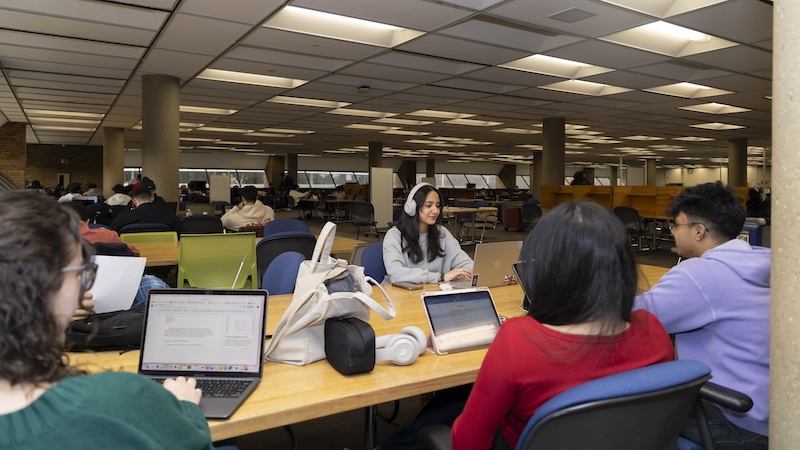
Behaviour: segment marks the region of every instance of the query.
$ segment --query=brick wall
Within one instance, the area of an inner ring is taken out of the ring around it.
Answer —
[[[84,190],[88,182],[94,183],[103,189],[103,148],[99,146],[59,145],[29,144],[27,148],[27,160],[26,175],[28,180],[39,180],[46,187],[54,187],[58,182],[58,173],[69,173],[70,182],[80,182]]]
[[[28,180],[26,176],[26,164],[27,160],[26,149],[26,123],[8,122],[0,126],[0,171],[13,183],[19,188],[23,188]]]

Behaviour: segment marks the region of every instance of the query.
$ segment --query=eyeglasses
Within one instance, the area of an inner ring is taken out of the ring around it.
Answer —
[[[61,273],[79,272],[78,277],[83,291],[88,291],[93,285],[95,281],[98,265],[92,261],[78,266],[68,267],[61,269]]]
[[[668,227],[671,233],[674,233],[674,230],[682,226],[686,226],[703,225],[702,223],[691,223],[677,224],[673,222],[668,225]]]

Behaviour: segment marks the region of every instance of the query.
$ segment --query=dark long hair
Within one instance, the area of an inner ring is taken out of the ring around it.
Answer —
[[[396,226],[401,231],[401,247],[404,252],[408,253],[412,262],[419,263],[425,259],[432,261],[438,257],[443,257],[444,253],[439,240],[440,236],[441,212],[435,225],[428,228],[427,237],[427,255],[423,250],[419,244],[419,222],[420,210],[424,204],[427,197],[430,192],[435,192],[439,197],[441,206],[441,194],[434,186],[423,186],[418,189],[413,198],[416,203],[415,214],[413,217],[408,215],[404,210],[401,214]]]
[[[607,334],[629,320],[637,286],[637,270],[635,260],[625,231],[620,221],[607,209],[593,202],[583,201],[559,205],[543,217],[524,242],[521,259],[528,262],[526,270],[520,275],[524,284],[531,287],[531,303],[528,314],[543,324],[564,325],[592,322],[599,324],[598,334]]]
[[[62,285],[65,276],[61,271],[74,258],[75,244],[80,243],[79,220],[75,212],[44,195],[30,191],[9,191],[0,193],[0,291],[0,378],[14,385],[20,383],[40,384],[57,381],[81,371],[69,366],[62,349],[64,344],[64,332],[53,312],[53,297]]]

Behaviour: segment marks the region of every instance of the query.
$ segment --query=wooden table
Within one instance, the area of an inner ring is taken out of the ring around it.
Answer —
[[[377,363],[374,370],[370,373],[348,376],[340,375],[325,360],[301,367],[266,361],[262,382],[242,406],[228,420],[208,420],[213,440],[225,439],[326,416],[473,382],[485,355],[486,348],[441,356],[427,352],[410,366],[397,366],[385,361]],[[386,322],[374,314],[370,322],[378,336],[396,333],[405,326],[416,325],[428,332],[429,328],[422,307],[419,291],[409,291],[387,286],[387,290],[397,310],[397,318]],[[112,351],[93,354],[70,353],[72,365],[80,365],[89,371],[112,370],[137,371],[139,351],[121,353]],[[508,318],[525,314],[519,307],[522,296],[521,289],[516,285],[491,289],[499,314]],[[267,316],[267,332],[272,333],[291,300],[289,295],[269,297]],[[641,266],[645,284],[654,285],[668,269],[652,266]],[[380,292],[376,289],[372,296],[383,304]],[[437,285],[424,285],[427,290],[439,289]]]
[[[140,252],[140,256],[147,258],[146,267],[173,266],[178,264],[180,253],[180,246],[179,242],[158,242],[154,243],[139,243],[133,244]],[[368,242],[356,239],[339,236],[335,236],[332,248],[331,253],[335,255],[344,255],[348,256],[356,245]]]
[[[456,226],[459,222],[459,215],[468,214],[472,214],[473,216],[472,238],[471,242],[462,242],[462,245],[469,245],[475,243],[475,220],[478,213],[489,213],[498,214],[498,208],[489,206],[479,207],[455,207],[445,206],[442,210],[442,216],[454,216]]]

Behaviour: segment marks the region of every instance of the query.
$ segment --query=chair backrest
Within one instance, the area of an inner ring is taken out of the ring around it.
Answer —
[[[178,242],[178,237],[177,232],[173,231],[160,231],[156,232],[123,233],[120,236],[122,240],[129,244],[159,242]]]
[[[686,360],[677,360],[623,372],[593,380],[574,387],[557,395],[541,406],[531,418],[522,433],[516,450],[551,449],[630,449],[675,450],[679,431],[701,386],[710,378],[710,369],[702,363]]]
[[[194,287],[214,289],[230,289],[232,286],[237,289],[257,288],[259,281],[256,262],[255,239],[255,234],[251,232],[225,234],[190,234],[181,236],[180,253],[178,268],[178,278],[177,287]]]
[[[309,226],[301,220],[288,218],[283,218],[281,219],[276,219],[269,222],[264,225],[264,236],[267,237],[276,233],[289,232],[304,233],[311,234]]]
[[[191,210],[192,215],[203,215],[203,213],[213,216],[216,209],[216,205],[212,203],[186,203],[184,210]]]
[[[534,222],[539,219],[542,215],[542,211],[540,205],[528,204],[522,204],[522,218],[523,222],[530,223]]]
[[[370,224],[374,222],[374,208],[371,203],[363,202],[359,202],[357,203],[353,203],[351,207],[351,218],[354,223],[361,223]]]
[[[362,243],[354,245],[354,246],[349,259],[349,264],[356,265],[361,265],[362,257],[363,253],[369,246],[374,245],[371,243]]]
[[[149,222],[140,222],[136,223],[132,223],[124,226],[119,230],[119,234],[128,233],[152,232],[163,231],[175,231],[167,225],[159,223]]]
[[[363,251],[361,258],[361,266],[363,266],[365,270],[365,275],[369,276],[376,280],[380,284],[386,276],[386,271],[383,258],[382,246],[382,242],[378,242],[372,244]]]
[[[641,227],[641,220],[640,216],[638,212],[635,208],[626,206],[616,206],[613,211],[616,216],[622,221],[623,225],[626,230],[639,230]]]
[[[292,293],[295,285],[300,264],[306,259],[306,256],[299,252],[289,251],[278,255],[269,265],[263,275],[262,279],[261,288],[267,290],[270,295],[275,295],[288,294]]]
[[[307,259],[311,259],[316,242],[316,237],[310,234],[287,232],[283,232],[266,237],[259,241],[256,247],[257,263],[257,273],[259,277],[262,277],[270,263],[280,254],[290,251],[298,252],[304,255]]]
[[[223,226],[220,218],[212,215],[192,215],[181,220],[184,230],[183,234],[198,234],[221,233],[223,232]]]

